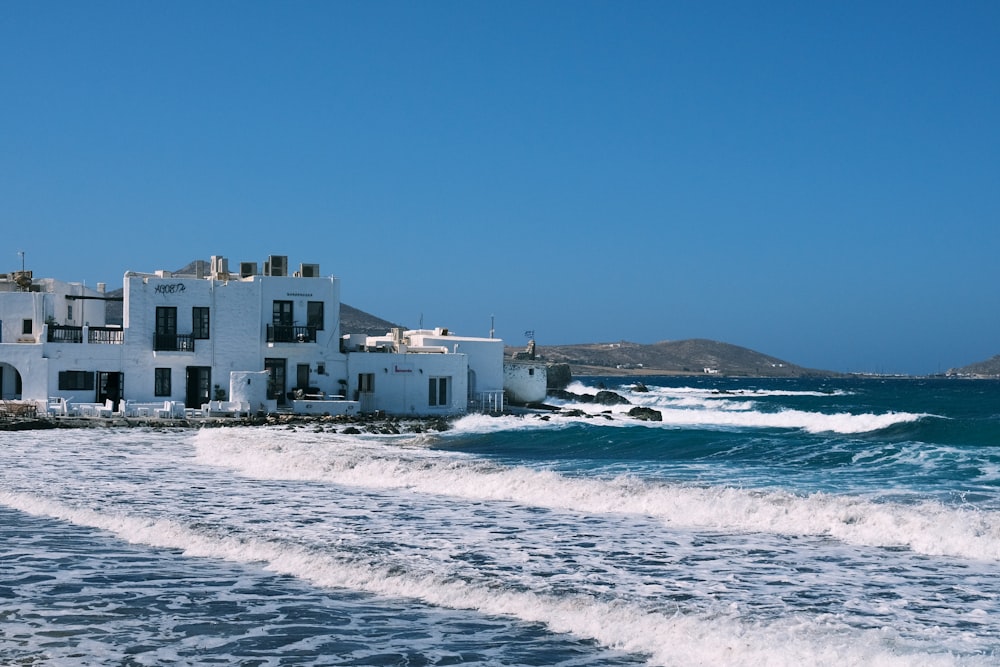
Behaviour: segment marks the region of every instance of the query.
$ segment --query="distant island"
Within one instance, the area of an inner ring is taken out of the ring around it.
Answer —
[[[946,374],[949,376],[966,377],[983,378],[1000,378],[1000,354],[989,359],[958,368],[949,369]]]
[[[638,375],[688,375],[697,374],[752,377],[827,377],[843,375],[832,371],[807,368],[739,346],[705,339],[692,339],[643,344],[626,341],[537,347],[539,356],[550,363],[568,365],[573,375],[633,376]],[[508,348],[508,354],[519,350]]]

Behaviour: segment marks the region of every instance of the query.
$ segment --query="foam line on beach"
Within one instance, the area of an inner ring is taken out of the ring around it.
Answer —
[[[644,480],[625,475],[612,478],[577,478],[521,466],[508,466],[448,452],[383,445],[373,441],[355,443],[343,436],[291,434],[273,430],[202,431],[193,438],[199,463],[224,467],[255,478],[301,480],[376,489],[401,489],[417,493],[474,500],[499,501],[592,514],[632,514],[648,516],[679,528],[828,536],[849,544],[879,547],[907,547],[918,553],[1000,561],[1000,513],[947,506],[931,500],[918,503],[879,502],[860,497],[814,493],[803,496],[781,491],[757,491],[721,486],[698,486]]]
[[[860,630],[843,626],[830,619],[790,619],[770,624],[741,622],[738,610],[706,616],[650,612],[636,603],[619,600],[600,600],[585,596],[558,597],[496,587],[389,564],[362,562],[348,553],[311,549],[279,540],[228,532],[224,526],[190,527],[173,520],[76,507],[34,495],[1,492],[0,503],[30,514],[44,516],[112,533],[122,540],[153,547],[181,550],[186,557],[223,559],[235,563],[259,564],[271,572],[298,577],[317,586],[353,590],[378,596],[403,597],[446,608],[470,610],[543,624],[553,632],[566,633],[593,640],[607,647],[648,656],[650,665],[700,664],[763,665],[928,665],[988,664],[975,658],[960,659],[918,642],[904,642],[890,630]]]

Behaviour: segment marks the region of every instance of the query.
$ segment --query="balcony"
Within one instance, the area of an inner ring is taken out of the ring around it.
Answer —
[[[114,327],[88,327],[48,324],[46,341],[52,343],[83,343],[85,336],[88,344],[123,344],[124,330]]]
[[[47,341],[51,343],[83,343],[83,327],[52,324],[48,324]]]
[[[173,352],[194,352],[195,346],[193,334],[180,334],[158,333],[154,335],[154,351]]]
[[[124,332],[121,328],[103,327],[89,327],[88,336],[88,342],[92,344],[122,344],[124,339]]]
[[[316,335],[317,327],[313,326],[277,325],[267,325],[267,342],[272,343],[309,343],[316,342]]]

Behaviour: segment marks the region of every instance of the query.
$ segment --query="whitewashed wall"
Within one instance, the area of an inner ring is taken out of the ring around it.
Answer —
[[[409,332],[409,339],[413,345],[446,347],[451,352],[458,352],[467,356],[469,369],[475,374],[475,392],[499,391],[503,389],[503,341],[499,339],[479,338],[448,335],[437,335],[433,333]]]
[[[67,300],[66,295],[104,297],[102,293],[77,283],[68,283],[52,279],[35,280],[39,292],[0,292],[0,373],[2,377],[2,398],[8,400],[16,398],[44,403],[51,396],[75,397],[79,401],[94,401],[96,390],[83,395],[78,391],[60,393],[58,380],[59,372],[65,370],[97,371],[102,370],[118,371],[122,356],[121,345],[89,345],[85,343],[48,343],[46,321],[53,321],[59,324],[103,326],[105,322],[104,310],[105,302],[99,299]],[[32,320],[32,334],[23,334],[23,322],[26,318]],[[21,395],[16,394],[17,374],[22,378]],[[68,306],[72,306],[73,313],[71,318]]]
[[[538,403],[545,399],[547,392],[547,368],[544,362],[518,361],[504,362],[504,388],[510,400],[517,403]]]
[[[467,410],[467,387],[468,357],[463,354],[413,354],[366,352],[349,353],[347,362],[349,390],[348,398],[353,398],[358,382],[358,374],[374,373],[375,409],[384,411],[389,414],[405,416],[418,416],[462,414]],[[428,380],[432,377],[449,377],[449,406],[429,406]]]

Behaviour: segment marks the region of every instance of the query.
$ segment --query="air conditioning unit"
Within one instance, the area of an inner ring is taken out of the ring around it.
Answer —
[[[265,263],[265,275],[278,277],[287,276],[288,274],[288,267],[287,256],[281,256],[271,255]]]
[[[247,278],[253,276],[258,275],[258,266],[256,262],[240,262],[240,278]]]
[[[301,277],[310,278],[320,277],[320,269],[319,264],[300,264],[300,269],[299,274]]]

